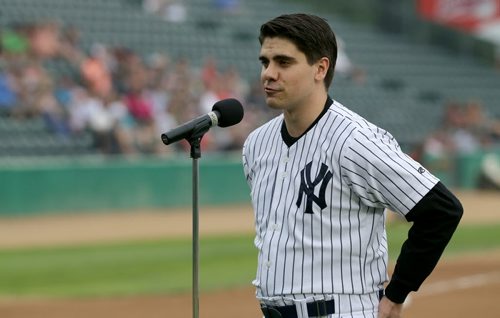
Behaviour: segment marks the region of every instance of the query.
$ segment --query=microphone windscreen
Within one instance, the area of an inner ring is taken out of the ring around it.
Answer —
[[[214,104],[212,111],[216,111],[220,113],[220,117],[218,121],[218,126],[223,127],[228,127],[236,124],[240,122],[243,118],[244,112],[242,105],[239,101],[233,98],[221,100]]]

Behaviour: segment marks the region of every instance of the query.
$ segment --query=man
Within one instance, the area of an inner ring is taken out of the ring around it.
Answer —
[[[321,17],[304,14],[292,14],[279,16],[261,26],[259,39],[261,46],[259,58],[262,64],[261,79],[268,106],[282,111],[282,115],[271,120],[250,134],[243,147],[243,160],[245,175],[250,186],[256,224],[255,244],[259,251],[257,276],[253,283],[265,317],[401,317],[402,304],[409,293],[417,290],[425,278],[431,273],[458,224],[463,211],[460,203],[439,180],[404,153],[390,134],[367,121],[328,96],[328,89],[332,80],[337,54],[335,34]],[[413,224],[399,256],[393,275],[386,288],[388,255],[385,228],[385,208],[398,212]]]

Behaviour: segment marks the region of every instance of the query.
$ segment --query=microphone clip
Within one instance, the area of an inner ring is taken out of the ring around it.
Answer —
[[[210,126],[208,126],[203,124],[199,124],[194,127],[193,132],[186,140],[189,142],[191,148],[190,151],[190,157],[193,159],[197,159],[201,157],[201,141],[206,132],[208,132]]]

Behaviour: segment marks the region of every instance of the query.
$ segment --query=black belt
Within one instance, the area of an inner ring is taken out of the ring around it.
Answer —
[[[263,313],[265,318],[296,318],[298,317],[295,305],[275,306],[269,306],[261,303],[261,309]],[[307,309],[309,317],[313,317],[326,316],[335,313],[334,299],[327,301],[323,300],[307,303]]]

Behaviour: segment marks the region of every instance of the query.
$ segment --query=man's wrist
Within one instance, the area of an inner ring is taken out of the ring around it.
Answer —
[[[387,286],[385,290],[385,296],[390,300],[395,303],[400,304],[404,303],[405,300],[408,295],[412,290],[407,286],[397,281],[391,281]]]

